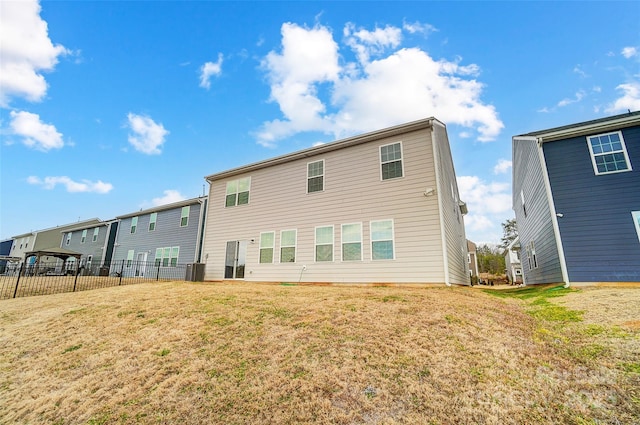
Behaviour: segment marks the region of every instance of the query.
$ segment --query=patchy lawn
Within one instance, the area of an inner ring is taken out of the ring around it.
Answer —
[[[602,315],[585,304],[599,298],[599,289],[526,288],[495,291],[472,288],[422,288],[335,286],[300,286],[172,282],[143,284],[75,293],[0,300],[0,423],[31,424],[300,424],[429,424],[640,423],[640,331],[633,321],[640,317],[640,302],[625,303],[630,319],[607,313],[614,307],[601,302]],[[640,299],[640,288],[602,289],[614,292],[618,304]]]

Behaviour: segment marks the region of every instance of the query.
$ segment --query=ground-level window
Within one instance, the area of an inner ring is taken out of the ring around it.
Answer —
[[[402,154],[402,144],[399,142],[381,146],[380,149],[381,176],[382,180],[386,180],[404,176],[403,175]]]
[[[634,211],[630,214],[632,214],[632,216],[636,231],[638,235],[639,241],[640,239],[640,211]]]
[[[133,261],[134,255],[134,250],[128,250],[127,254],[126,265],[127,267],[131,267]]]
[[[179,256],[179,247],[163,247],[161,248],[157,248],[155,254],[155,266],[157,267],[161,266],[166,267],[175,267],[177,264]]]
[[[324,190],[324,160],[321,160],[313,162],[307,164],[307,192],[309,193],[316,192]]]
[[[623,137],[621,131],[587,137],[588,143],[594,169],[596,175],[607,174],[627,171],[631,171],[631,166]]]
[[[538,267],[538,265],[534,241],[530,241],[528,245],[527,243],[526,249],[528,262],[529,270],[533,269]]]
[[[280,251],[280,263],[291,262],[295,262],[296,248],[297,230],[286,230],[281,232]]]
[[[351,224],[342,224],[342,261],[362,261],[362,223],[353,223]]]
[[[394,227],[393,220],[380,220],[376,221],[371,221],[370,225],[371,231],[371,238],[372,260],[377,260],[394,259]]]
[[[225,207],[230,207],[244,204],[248,204],[249,200],[250,186],[250,177],[244,178],[227,182],[226,189]]]
[[[326,261],[333,261],[333,243],[334,245],[333,236],[333,225],[327,226],[316,227],[315,232],[315,261],[319,262]]]
[[[265,232],[260,234],[260,254],[259,263],[273,263],[274,250],[275,238],[275,232]]]

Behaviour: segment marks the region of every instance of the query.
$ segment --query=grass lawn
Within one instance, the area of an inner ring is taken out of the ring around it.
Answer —
[[[518,424],[640,424],[640,288],[595,288],[574,290],[552,287],[494,290],[462,287],[422,288],[341,286],[314,286],[162,282],[0,301],[0,424]]]

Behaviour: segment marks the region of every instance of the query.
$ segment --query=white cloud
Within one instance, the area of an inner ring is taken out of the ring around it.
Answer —
[[[424,24],[417,21],[413,23],[403,22],[403,29],[411,34],[420,33],[427,35],[433,32],[437,32],[439,30],[431,24]]]
[[[0,1],[0,8],[0,72],[0,106],[7,107],[12,97],[20,97],[30,101],[40,101],[47,92],[47,84],[41,71],[52,71],[58,61],[58,57],[70,52],[63,46],[58,44],[54,45],[49,38],[47,24],[40,16],[40,4],[34,0],[23,1]]]
[[[222,74],[222,69],[223,55],[219,52],[217,62],[207,62],[201,67],[200,82],[200,87],[208,89],[210,88],[210,80],[211,76],[218,76]]]
[[[621,52],[624,57],[628,59],[633,57],[638,56],[639,53],[637,48],[635,47],[624,47]]]
[[[279,140],[301,132],[316,131],[340,137],[373,130],[417,119],[433,116],[450,125],[460,125],[473,132],[480,141],[491,141],[497,137],[504,126],[493,106],[483,103],[480,98],[484,85],[469,76],[477,76],[480,68],[474,64],[462,66],[460,57],[450,61],[433,59],[428,53],[416,48],[400,48],[402,37],[401,29],[389,26],[371,31],[356,28],[350,23],[344,28],[345,43],[355,51],[356,62],[341,63],[338,46],[329,28],[318,25],[310,29],[289,23],[282,25],[282,52],[271,51],[262,62],[271,86],[271,100],[279,104],[283,118],[264,123],[256,135],[259,144],[272,147]],[[331,95],[329,99],[321,98],[322,91]],[[379,56],[376,60],[368,60],[373,55]]]
[[[132,132],[128,137],[129,143],[138,151],[147,154],[161,154],[161,148],[165,141],[165,137],[170,133],[160,124],[156,123],[150,118],[145,116],[129,113],[127,117],[128,119],[128,125]]]
[[[501,223],[508,219],[513,217],[511,187],[509,183],[493,182],[486,182],[475,176],[462,176],[457,178],[458,188],[460,195],[460,199],[467,203],[469,213],[464,218],[467,237],[477,243],[499,243],[502,236],[502,227],[496,223]]]
[[[500,159],[496,165],[494,166],[493,173],[496,174],[503,174],[508,172],[512,167],[512,160]]]
[[[583,90],[579,90],[581,91],[576,92],[574,98],[566,98],[558,102],[557,106],[560,107],[568,106],[568,105],[579,102],[586,96],[586,94]]]
[[[153,198],[151,202],[153,206],[160,206],[177,202],[187,199],[176,190],[164,190],[163,193],[164,195],[161,197]]]
[[[11,121],[10,126],[12,133],[23,138],[23,143],[28,146],[41,151],[48,151],[51,149],[58,149],[64,147],[64,142],[61,135],[52,124],[46,124],[41,121],[39,115],[24,111],[10,111]]]
[[[79,182],[74,181],[70,178],[66,176],[51,176],[41,179],[35,176],[29,176],[26,181],[30,184],[42,186],[44,189],[51,190],[60,184],[66,187],[67,192],[74,193],[86,192],[102,194],[109,193],[113,188],[112,184],[103,182],[100,180],[94,182],[84,179]]]
[[[626,112],[627,110],[636,111],[640,110],[640,83],[638,81],[619,85],[615,88],[623,93],[622,97],[615,100],[606,110],[609,113]]]

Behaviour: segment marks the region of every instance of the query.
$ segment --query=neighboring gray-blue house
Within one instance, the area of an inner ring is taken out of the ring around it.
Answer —
[[[202,237],[208,197],[204,196],[156,207],[116,217],[119,223],[112,256],[112,264],[125,261],[123,273],[130,276],[144,276],[148,267],[174,267],[179,264],[201,263],[202,247]]]
[[[513,201],[521,248],[521,258],[525,284],[559,283],[572,284],[606,282],[640,282],[640,111],[516,136],[512,137],[513,153]]]
[[[67,228],[62,232],[62,238],[60,247],[81,254],[79,266],[84,267],[84,274],[97,274],[100,267],[110,264],[112,258],[116,232],[118,224],[118,220],[109,220],[82,226]],[[75,257],[70,257],[67,261],[75,261]]]

